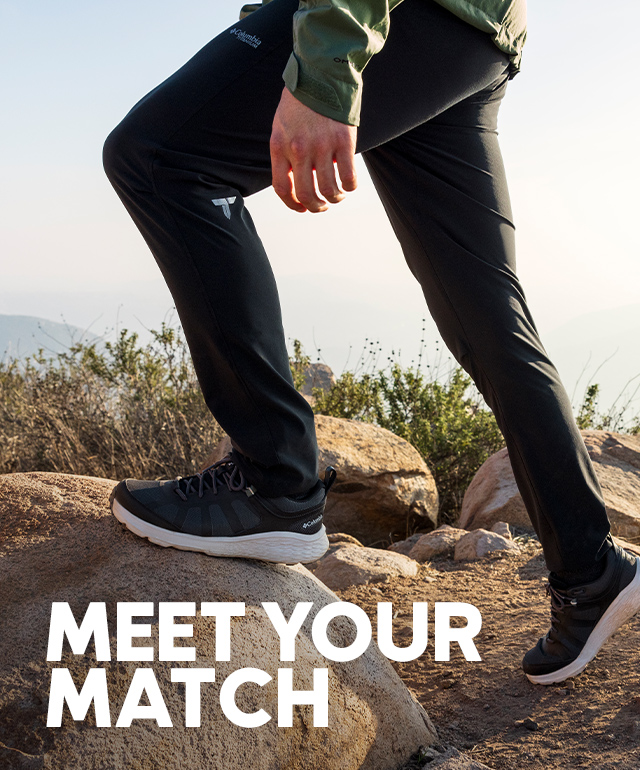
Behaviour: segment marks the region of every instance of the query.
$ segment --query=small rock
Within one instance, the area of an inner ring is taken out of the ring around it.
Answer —
[[[455,547],[454,559],[457,561],[466,560],[476,560],[484,557],[491,553],[498,551],[510,551],[517,553],[520,551],[519,546],[514,542],[505,538],[498,534],[482,529],[478,529],[468,533],[458,541]]]
[[[321,363],[311,363],[304,369],[304,382],[301,391],[302,395],[312,396],[314,387],[320,389],[327,394],[336,381],[333,371],[328,365]]]
[[[419,562],[424,562],[438,556],[449,556],[453,554],[456,545],[459,540],[467,534],[466,530],[458,529],[445,525],[432,532],[422,535],[409,552],[408,556]]]
[[[527,730],[532,731],[537,731],[539,728],[539,724],[534,720],[528,717],[523,720],[522,724]]]
[[[575,688],[575,682],[572,680],[567,680],[565,684],[565,688],[570,691],[574,690]]]
[[[423,537],[424,533],[415,533],[408,538],[391,544],[387,550],[408,556],[410,551],[418,541]]]
[[[491,531],[502,536],[507,539],[512,540],[512,534],[508,522],[498,521],[491,527]]]
[[[346,544],[329,553],[323,557],[313,566],[313,574],[332,590],[339,590],[354,585],[361,585],[378,582],[383,582],[390,577],[397,576],[416,576],[418,569],[418,564],[413,560],[400,554],[384,550]]]
[[[455,678],[449,678],[441,680],[440,684],[440,688],[444,690],[449,689],[455,685],[457,681]]]
[[[423,749],[420,753],[420,759],[429,762],[439,757],[442,754],[434,748],[430,747],[426,749]]]

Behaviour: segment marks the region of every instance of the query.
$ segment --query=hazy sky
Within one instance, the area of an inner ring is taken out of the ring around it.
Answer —
[[[39,315],[84,326],[96,319],[96,331],[115,323],[118,311],[127,324],[134,315],[148,325],[156,325],[171,302],[150,254],[103,175],[100,158],[103,139],[134,102],[179,66],[213,36],[236,20],[240,3],[213,0],[178,3],[165,0],[56,0],[0,0],[0,92],[3,118],[0,130],[0,261],[0,312]],[[640,266],[637,221],[640,163],[637,142],[640,108],[637,84],[637,44],[632,32],[626,44],[624,30],[640,29],[639,0],[619,0],[610,8],[600,0],[534,0],[529,7],[529,36],[521,73],[510,85],[500,118],[500,135],[509,178],[518,235],[519,271],[540,329],[549,330],[585,312],[640,302]],[[360,190],[328,214],[300,216],[286,210],[269,189],[248,202],[281,283],[286,332],[341,355],[351,341],[357,348],[367,334],[399,347],[419,338],[423,300],[362,169]]]

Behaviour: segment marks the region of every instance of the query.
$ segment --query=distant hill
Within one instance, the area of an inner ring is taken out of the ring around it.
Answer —
[[[22,358],[37,353],[39,349],[43,349],[45,353],[54,355],[65,350],[72,344],[81,340],[93,340],[97,337],[77,327],[32,316],[12,315],[0,315],[0,360],[8,358]]]

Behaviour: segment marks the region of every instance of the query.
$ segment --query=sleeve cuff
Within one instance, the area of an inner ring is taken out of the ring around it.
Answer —
[[[326,75],[300,60],[293,52],[283,73],[283,79],[288,90],[303,104],[321,115],[349,125],[358,126],[361,106],[362,87],[360,83],[350,83],[335,79],[328,79]]]

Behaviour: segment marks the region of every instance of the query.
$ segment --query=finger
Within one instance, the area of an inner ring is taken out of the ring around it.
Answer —
[[[355,166],[355,156],[352,146],[344,149],[340,150],[336,153],[336,162],[341,184],[343,190],[349,192],[357,190],[357,174]]]
[[[316,180],[313,171],[313,165],[307,160],[296,161],[294,158],[293,165],[293,179],[295,195],[298,201],[308,210],[314,213],[325,211],[328,207],[327,202],[318,196],[316,188]]]
[[[294,188],[293,173],[289,163],[281,154],[272,152],[272,183],[274,190],[278,196],[285,204],[289,208],[300,213],[304,213],[307,209],[296,197]]]
[[[337,203],[344,199],[345,195],[340,188],[336,179],[336,170],[332,159],[326,156],[323,162],[316,164],[316,174],[319,193],[330,203]]]

